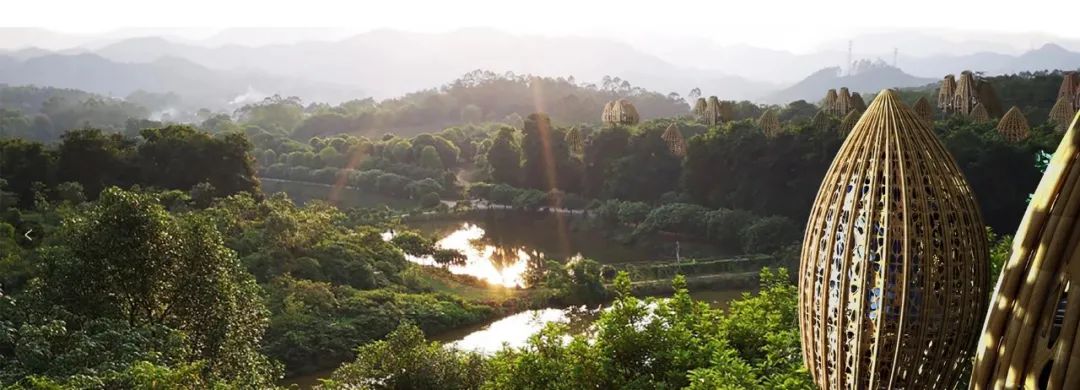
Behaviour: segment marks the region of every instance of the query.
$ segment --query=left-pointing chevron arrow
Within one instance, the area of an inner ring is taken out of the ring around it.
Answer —
[[[34,229],[29,229],[25,234],[24,232],[24,237],[28,240],[32,241],[32,239],[29,235],[33,230]]]

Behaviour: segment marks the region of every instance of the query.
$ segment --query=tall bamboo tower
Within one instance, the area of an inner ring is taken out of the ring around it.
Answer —
[[[724,119],[723,117],[721,103],[716,96],[710,96],[707,101],[705,112],[705,123],[709,125],[716,125],[722,123]]]
[[[956,87],[957,87],[954,75],[950,74],[945,76],[941,83],[940,82],[938,97],[938,107],[940,111],[950,114],[955,112],[953,95],[955,95]]]
[[[851,107],[851,96],[847,87],[842,87],[839,91],[835,104],[836,106],[834,110],[837,113],[836,116],[841,116],[845,114],[850,111]]]
[[[700,118],[704,119],[707,105],[706,98],[698,98],[693,108],[692,109],[692,113],[696,116]]]
[[[866,104],[864,100],[861,95],[857,92],[853,92],[851,96],[851,108],[854,110],[858,110],[860,113],[866,110]]]
[[[1003,138],[1010,142],[1020,142],[1030,136],[1030,126],[1025,116],[1017,106],[1013,106],[1002,118],[999,122],[996,129]]]
[[[668,145],[668,149],[675,157],[684,157],[686,153],[686,142],[684,138],[674,122],[669,125],[661,137]]]
[[[933,109],[928,101],[925,97],[921,96],[916,100],[913,106],[913,110],[917,115],[929,124],[933,123],[934,116]]]
[[[976,83],[973,74],[969,71],[964,71],[956,85],[956,89],[953,98],[953,109],[958,113],[965,116],[969,115],[974,108],[978,103],[978,93]]]
[[[882,90],[844,142],[820,186],[803,240],[799,281],[800,297],[799,318],[805,364],[820,389],[954,389],[970,362],[970,356],[986,307],[988,254],[984,224],[970,188],[958,166],[925,122],[901,101],[893,90]]]
[[[640,118],[635,106],[629,100],[623,99],[618,100],[607,103],[602,114],[602,121],[610,125],[633,125],[639,123]]]
[[[839,131],[843,134],[847,134],[854,128],[861,116],[861,111],[857,109],[854,109],[847,114],[841,121],[839,128]]]
[[[730,101],[722,101],[719,103],[720,111],[720,116],[722,121],[730,121],[734,120],[734,103]]]
[[[984,325],[971,378],[971,389],[1080,389],[1080,338],[1077,331],[1080,317],[1080,226],[1076,223],[1080,209],[1080,131],[1078,118],[1074,118],[1051,160],[1039,184],[1013,240],[1010,257],[1004,267],[994,293],[990,311]]]
[[[577,127],[573,127],[566,133],[565,140],[569,148],[571,153],[578,155],[582,155],[584,151],[584,140],[580,132]]]
[[[1071,103],[1073,111],[1080,111],[1080,79],[1076,72],[1066,72],[1063,76],[1063,80],[1059,89],[1058,98],[1065,98]]]
[[[1048,121],[1054,124],[1057,131],[1064,131],[1069,124],[1069,120],[1072,118],[1076,111],[1072,108],[1068,99],[1062,97],[1057,99],[1055,104],[1050,111]]]
[[[774,109],[770,108],[765,111],[760,117],[758,121],[759,126],[765,135],[770,137],[778,135],[781,129],[777,114]]]
[[[829,89],[826,94],[825,98],[822,100],[820,108],[831,114],[836,115],[842,115],[835,111],[836,107],[836,103],[838,99],[837,93],[835,89]]]

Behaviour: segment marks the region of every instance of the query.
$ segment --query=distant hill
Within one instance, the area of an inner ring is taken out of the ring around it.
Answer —
[[[791,86],[768,96],[764,100],[770,103],[781,104],[801,99],[810,102],[817,102],[823,98],[828,89],[838,89],[845,86],[852,92],[858,92],[862,94],[871,94],[876,93],[885,88],[922,86],[936,81],[936,79],[916,77],[908,74],[899,69],[880,63],[872,64],[867,62],[850,75],[844,75],[840,67],[831,67],[820,70]]]
[[[35,85],[77,89],[112,97],[125,97],[138,90],[160,93],[174,92],[193,107],[222,108],[241,103],[248,94],[251,100],[261,100],[262,96],[274,94],[302,96],[306,99],[317,99],[327,101],[340,101],[362,96],[364,92],[360,89],[277,76],[254,71],[231,71],[210,69],[185,59],[173,57],[162,57],[146,63],[120,63],[92,54],[63,55],[52,54],[24,59],[14,57],[0,56],[0,83],[15,85]]]

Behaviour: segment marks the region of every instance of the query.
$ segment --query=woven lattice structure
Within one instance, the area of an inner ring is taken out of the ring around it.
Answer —
[[[1030,136],[1030,126],[1025,116],[1018,107],[1013,106],[1002,118],[998,123],[996,130],[1006,140],[1012,142],[1020,142]]]
[[[1072,108],[1068,99],[1064,98],[1059,98],[1051,109],[1049,115],[1048,121],[1054,124],[1057,131],[1064,131],[1069,122],[1072,118],[1075,112]]]
[[[1002,271],[983,330],[971,378],[971,389],[1080,389],[1080,350],[1078,330],[1080,314],[1080,227],[1076,222],[1080,216],[1080,132],[1074,119],[1072,127],[1064,136],[1049,164],[1013,240],[1010,257]]]
[[[955,92],[953,96],[953,110],[962,115],[969,115],[974,108],[978,103],[978,94],[976,82],[973,75],[970,71],[964,71],[957,82]]]
[[[854,128],[861,116],[861,111],[856,109],[851,111],[842,119],[840,123],[839,130],[842,134],[847,134]]]
[[[945,76],[941,83],[940,83],[938,95],[938,107],[942,112],[949,113],[955,113],[953,96],[955,95],[956,83],[954,75],[950,74]]]
[[[602,114],[602,121],[611,125],[633,125],[639,123],[640,118],[635,106],[626,99],[618,99],[618,100],[607,103]]]
[[[700,118],[704,118],[707,103],[705,98],[698,98],[695,104],[692,109],[692,113],[696,116]]]
[[[860,113],[866,111],[866,104],[864,100],[861,95],[857,92],[853,92],[851,96],[851,106],[852,110],[858,110]]]
[[[671,123],[660,137],[668,144],[668,149],[675,157],[684,157],[686,153],[686,141],[677,127],[675,123]]]
[[[924,97],[920,96],[913,105],[912,108],[918,116],[929,124],[932,124],[934,116],[933,109],[928,100]]]
[[[968,115],[968,117],[971,121],[975,123],[986,123],[991,120],[990,116],[986,108],[983,104],[979,103],[978,102]]]
[[[813,117],[810,122],[810,126],[815,129],[820,130],[828,130],[831,126],[831,121],[829,115],[823,111],[819,110]]]
[[[778,135],[781,131],[781,127],[779,122],[778,115],[775,109],[769,108],[758,118],[758,125],[759,127],[765,135],[770,137]]]
[[[928,126],[890,90],[882,90],[848,136],[822,182],[809,219],[803,243],[799,281],[800,297],[799,315],[805,364],[820,389],[954,389],[970,363],[969,359],[986,309],[988,253],[984,226],[970,188],[958,166]]]
[[[834,110],[838,113],[837,116],[841,116],[844,115],[851,110],[851,96],[847,87],[841,87],[837,95],[837,98],[835,104],[836,106]]]
[[[837,91],[834,89],[829,89],[826,94],[824,98],[821,102],[820,108],[831,114],[836,115],[843,115],[836,112],[836,105],[838,98]]]
[[[1066,98],[1072,104],[1073,112],[1080,110],[1080,76],[1078,76],[1076,72],[1067,72],[1063,74],[1063,80],[1059,89],[1058,98]]]
[[[582,137],[581,132],[575,127],[573,127],[569,130],[568,130],[565,136],[565,140],[571,153],[578,155],[583,154],[584,150],[584,137]]]
[[[716,96],[710,96],[707,101],[704,117],[705,124],[716,125],[722,123],[724,119],[722,109],[722,104]]]

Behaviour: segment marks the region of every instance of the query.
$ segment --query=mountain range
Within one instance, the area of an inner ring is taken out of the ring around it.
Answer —
[[[684,40],[677,44],[634,44],[603,37],[518,35],[479,27],[442,33],[419,33],[390,30],[378,30],[341,38],[339,31],[302,30],[296,37],[314,37],[338,34],[330,39],[257,39],[259,31],[227,31],[199,42],[162,36],[92,40],[83,36],[83,44],[59,49],[66,38],[55,33],[36,36],[34,29],[0,30],[0,60],[0,83],[37,84],[84,89],[92,92],[122,96],[139,89],[154,92],[174,92],[190,100],[207,100],[208,105],[228,104],[241,96],[278,94],[300,96],[306,100],[334,102],[363,97],[388,98],[445,84],[470,71],[478,69],[550,76],[572,76],[580,82],[597,82],[605,76],[619,77],[645,89],[683,94],[696,87],[705,95],[717,95],[724,99],[746,99],[766,103],[785,103],[794,99],[819,99],[825,89],[846,86],[854,92],[876,92],[882,88],[919,86],[966,69],[992,74],[1049,69],[1076,69],[1080,64],[1080,54],[1052,42],[1026,52],[1012,45],[975,40],[954,42],[916,34],[901,42],[902,35],[877,34],[858,42],[886,42],[890,39],[904,45],[926,45],[919,56],[897,55],[895,67],[854,75],[846,67],[847,53],[830,44],[817,51],[801,54],[742,45],[721,46],[704,39]],[[54,50],[15,46],[12,41],[48,42]],[[859,58],[882,58],[882,50],[859,50]],[[254,46],[231,43],[239,41],[261,43]],[[1064,41],[1064,45],[1077,46],[1074,41]],[[261,44],[272,40],[285,43]]]

